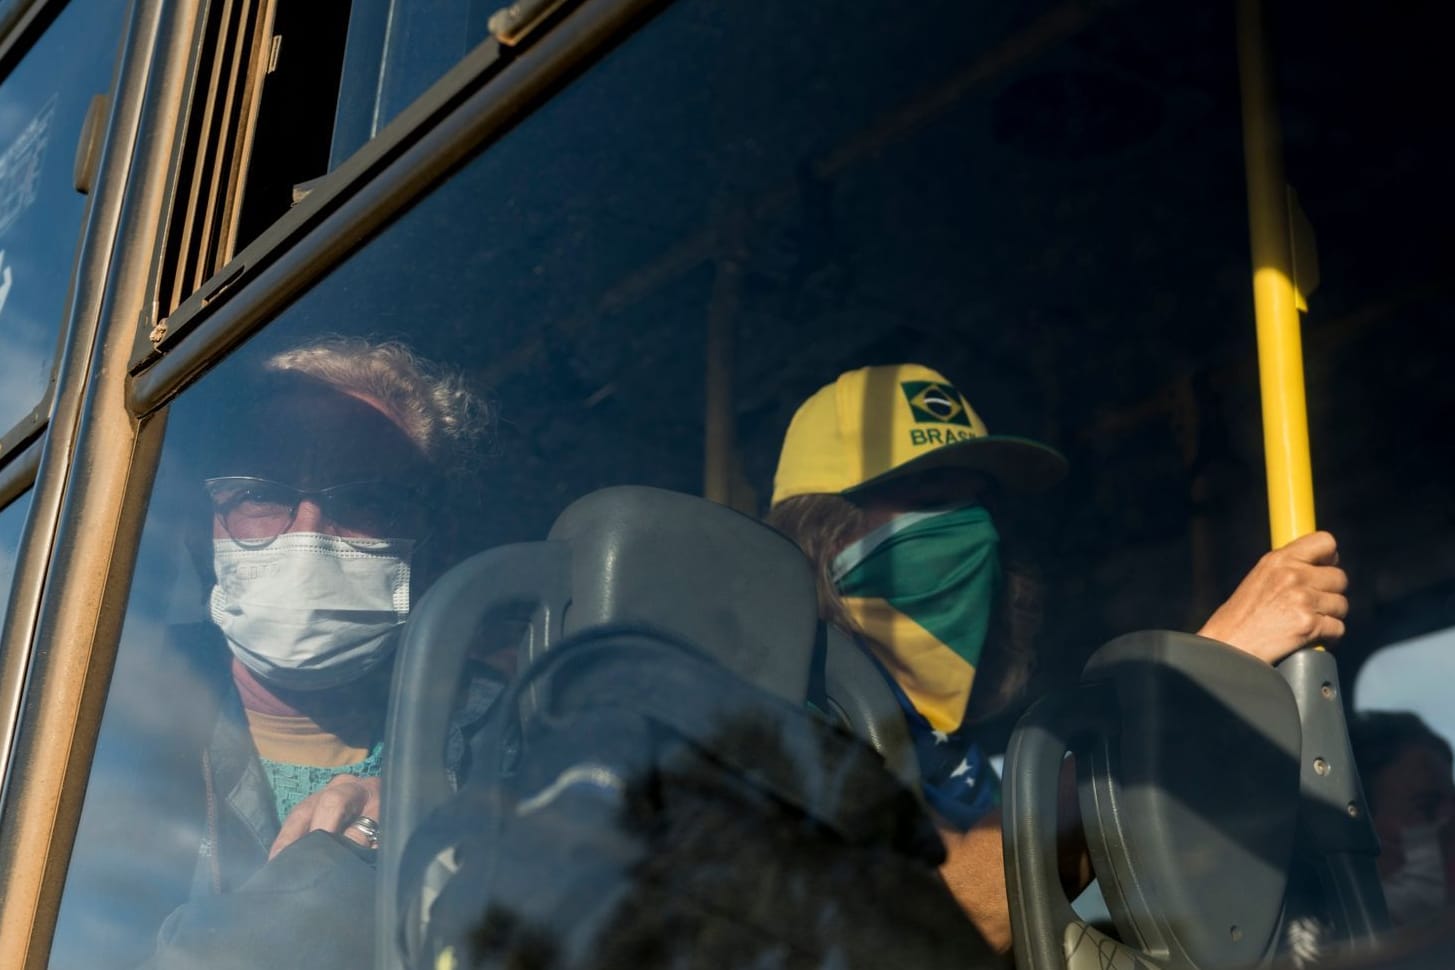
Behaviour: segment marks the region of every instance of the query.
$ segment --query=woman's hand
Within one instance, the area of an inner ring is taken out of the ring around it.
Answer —
[[[279,833],[269,852],[269,860],[308,832],[319,829],[336,833],[361,845],[369,846],[369,838],[359,829],[350,827],[352,822],[362,815],[379,821],[381,805],[381,786],[379,777],[361,777],[344,774],[335,777],[324,787],[301,801],[284,820]]]
[[[1337,544],[1331,533],[1319,531],[1306,535],[1264,555],[1239,585],[1230,598],[1214,612],[1198,634],[1227,643],[1271,664],[1302,647],[1333,642],[1344,636],[1348,607],[1346,574],[1338,566]]]

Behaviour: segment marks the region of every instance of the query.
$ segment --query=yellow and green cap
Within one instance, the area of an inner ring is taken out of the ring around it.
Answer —
[[[805,401],[796,412],[785,437],[774,481],[773,504],[798,495],[848,493],[903,476],[940,468],[965,468],[984,472],[1010,490],[1028,492],[1044,491],[1064,477],[1068,463],[1056,449],[1026,438],[991,434],[965,398],[941,373],[917,363],[866,367],[844,373]]]

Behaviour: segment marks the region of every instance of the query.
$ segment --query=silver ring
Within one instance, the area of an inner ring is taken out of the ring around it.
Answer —
[[[377,820],[365,815],[360,815],[352,820],[346,827],[356,829],[366,837],[368,849],[377,849],[380,842],[380,826]]]

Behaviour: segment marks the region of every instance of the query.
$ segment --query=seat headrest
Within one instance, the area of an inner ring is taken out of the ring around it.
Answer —
[[[1082,799],[1084,826],[1107,902],[1119,925],[1151,950],[1168,952],[1188,966],[1207,967],[1251,964],[1275,947],[1299,811],[1300,723],[1292,691],[1274,668],[1224,644],[1185,634],[1150,631],[1121,637],[1098,650],[1085,668],[1085,682],[1108,684],[1116,694],[1121,729],[1093,752],[1087,772],[1094,797]]]
[[[1205,968],[1260,965],[1276,950],[1300,812],[1301,727],[1294,695],[1277,670],[1224,644],[1180,632],[1146,631],[1115,639],[1091,657],[1079,685],[1040,697],[1018,722],[1006,753],[1005,799],[1007,878],[1018,965],[1034,970],[1099,965]],[[1075,752],[1082,822],[1093,867],[1120,938],[1114,941],[1087,926],[1073,911],[1061,883],[1057,852],[1059,781],[1066,751]]]
[[[690,642],[747,681],[798,703],[807,694],[817,619],[816,590],[810,566],[794,543],[782,534],[739,512],[697,497],[643,486],[618,486],[594,492],[571,504],[557,519],[547,539],[570,546],[570,602],[562,621],[565,635],[603,626],[649,626]]]

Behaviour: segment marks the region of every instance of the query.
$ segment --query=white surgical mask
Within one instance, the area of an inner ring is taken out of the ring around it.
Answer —
[[[411,539],[345,539],[320,533],[283,533],[263,548],[247,548],[230,539],[214,540],[214,562],[217,581],[209,600],[212,620],[223,632],[235,657],[265,682],[284,688],[307,690],[330,688],[360,678],[388,657],[409,610]]]
[[[1381,879],[1390,915],[1396,923],[1406,925],[1434,917],[1443,911],[1447,896],[1444,860],[1437,825],[1410,826],[1402,830],[1400,837],[1404,860],[1402,868]]]

